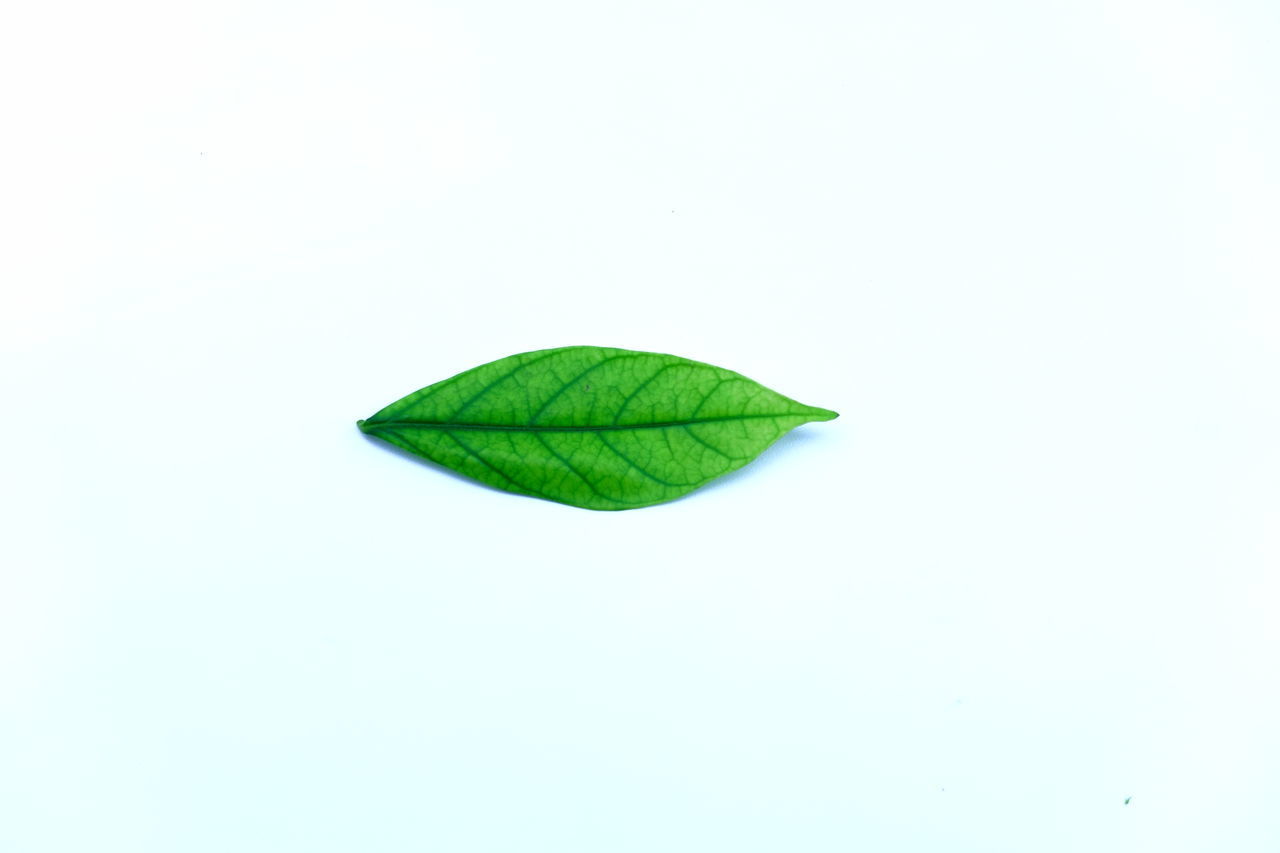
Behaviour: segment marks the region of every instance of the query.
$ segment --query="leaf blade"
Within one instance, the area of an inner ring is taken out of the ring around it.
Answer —
[[[357,424],[363,432],[499,489],[595,510],[636,508],[673,500],[751,461],[786,432],[806,422],[831,420],[837,413],[801,404],[732,371],[672,355],[598,347],[568,347],[517,354],[464,372],[403,397]]]

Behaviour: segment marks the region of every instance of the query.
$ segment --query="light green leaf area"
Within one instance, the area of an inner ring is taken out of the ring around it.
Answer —
[[[671,355],[599,347],[577,346],[523,353],[486,364],[412,393],[357,424],[366,433],[496,488],[596,510],[630,509],[670,501],[748,463],[789,430],[804,423],[834,419],[836,412],[800,404],[732,371]]]

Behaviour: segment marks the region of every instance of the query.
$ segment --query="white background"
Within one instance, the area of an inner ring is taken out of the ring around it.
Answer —
[[[1280,299],[1280,13],[1273,2],[1145,2],[551,3],[19,3],[0,25],[0,288],[0,519],[0,850],[137,851],[665,851],[1274,851],[1280,848],[1280,692],[1278,688]],[[670,352],[728,367],[842,418],[799,429],[742,472],[672,505],[598,514],[498,492],[414,463],[361,436],[353,422],[413,389],[512,352],[583,343]]]

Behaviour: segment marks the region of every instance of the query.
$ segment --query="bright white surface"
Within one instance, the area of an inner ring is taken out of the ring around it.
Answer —
[[[1277,683],[1280,200],[1279,16],[1272,2],[1079,2],[1071,3],[23,3],[0,27],[3,411],[0,571],[0,850],[42,851],[698,851],[1272,851],[1280,849],[1280,694]],[[624,513],[592,513],[491,491],[410,463],[359,435],[353,422],[412,389],[512,352],[577,342],[666,351],[725,365],[843,418],[799,430],[742,473],[677,504]]]

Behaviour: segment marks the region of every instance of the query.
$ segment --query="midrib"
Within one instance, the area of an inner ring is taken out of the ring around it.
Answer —
[[[805,417],[799,413],[778,413],[714,417],[636,424],[614,424],[579,426],[557,425],[506,425],[405,420],[385,421],[373,424],[359,423],[361,429],[367,432],[383,428],[400,428],[407,427],[456,431],[572,432],[585,432],[655,429],[691,426],[718,422],[769,419],[781,417]]]

